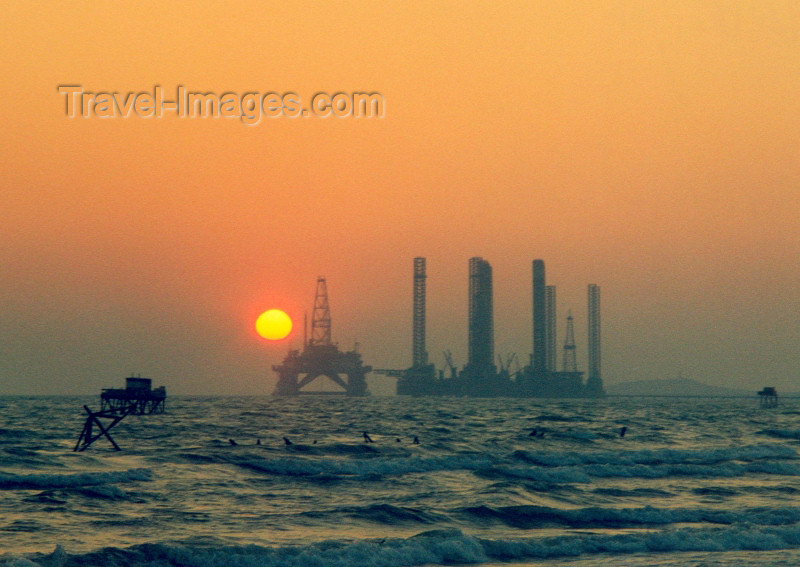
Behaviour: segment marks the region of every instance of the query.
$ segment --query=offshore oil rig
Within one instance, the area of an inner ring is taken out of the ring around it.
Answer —
[[[572,314],[568,314],[561,371],[556,366],[556,287],[546,284],[544,260],[533,260],[533,351],[528,365],[512,372],[513,355],[500,362],[500,370],[494,362],[494,340],[492,270],[490,263],[478,256],[469,260],[469,287],[468,362],[459,372],[453,364],[449,351],[443,353],[451,374],[445,378],[443,370],[437,373],[433,364],[429,363],[425,339],[426,319],[426,258],[414,258],[413,293],[412,366],[405,370],[378,369],[373,372],[397,377],[397,394],[417,396],[459,396],[482,397],[504,396],[556,398],[597,398],[605,396],[600,371],[600,287],[594,284],[588,285],[588,377],[585,383],[576,363],[576,350]]]
[[[371,371],[373,367],[363,365],[361,357],[357,350],[342,352],[331,338],[331,320],[327,289],[326,278],[318,277],[312,317],[311,334],[309,339],[306,334],[307,324],[304,324],[303,350],[290,350],[281,364],[273,366],[279,377],[273,396],[294,396],[306,394],[322,395],[327,394],[353,396],[369,396],[365,375]],[[341,388],[331,390],[302,390],[320,377],[326,377]]]

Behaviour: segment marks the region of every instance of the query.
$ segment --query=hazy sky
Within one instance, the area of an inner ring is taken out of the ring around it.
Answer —
[[[472,255],[490,260],[494,270],[496,350],[527,360],[531,349],[531,260],[544,258],[550,283],[558,286],[559,345],[568,308],[575,318],[580,368],[585,369],[586,284],[602,286],[603,376],[606,383],[683,376],[709,383],[754,389],[800,390],[800,3],[794,1],[598,2],[208,2],[204,8],[187,3],[143,2],[130,12],[118,3],[3,2],[2,90],[0,268],[0,394],[96,393],[137,372],[176,393],[270,393],[276,379],[270,367],[302,341],[302,312],[311,308],[317,275],[328,277],[335,340],[348,349],[358,340],[366,364],[399,369],[411,363],[411,268],[414,255],[428,257],[428,351],[438,367],[447,348],[460,366],[466,362],[467,266]],[[82,85],[86,91],[139,92],[161,85],[172,99],[177,87],[211,92],[296,92],[305,104],[315,92],[379,91],[386,101],[383,119],[275,118],[251,127],[230,118],[68,118],[58,85]],[[296,331],[283,342],[266,343],[252,329],[257,314],[271,307],[284,308],[296,321]]]

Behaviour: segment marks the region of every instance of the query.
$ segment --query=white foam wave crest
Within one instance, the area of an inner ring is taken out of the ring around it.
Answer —
[[[158,565],[180,565],[184,567],[339,567],[407,567],[427,565],[472,564],[501,561],[517,561],[531,559],[552,559],[600,554],[664,553],[685,551],[706,552],[795,549],[800,547],[800,526],[758,527],[742,525],[708,529],[689,528],[662,531],[613,535],[603,534],[583,534],[552,537],[489,540],[466,535],[457,530],[436,530],[405,539],[364,540],[356,542],[329,541],[302,547],[231,546],[207,549],[169,544],[143,544],[124,549],[109,548],[79,556],[70,556],[60,546],[50,555],[0,557],[0,567],[63,567],[72,562],[88,567]]]
[[[64,474],[24,474],[24,475],[0,473],[0,489],[39,489],[72,488],[125,482],[144,481],[151,481],[154,475],[150,469],[139,468],[125,471]]]

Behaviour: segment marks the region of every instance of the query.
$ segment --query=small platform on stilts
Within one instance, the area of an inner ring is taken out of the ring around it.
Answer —
[[[106,437],[117,452],[121,449],[109,433],[110,429],[129,415],[143,415],[164,413],[165,409],[166,391],[163,386],[153,389],[151,379],[131,376],[126,379],[126,389],[103,389],[101,393],[101,410],[96,412],[91,410],[87,405],[83,406],[88,416],[73,451],[77,452],[82,451],[89,447],[93,442],[102,437]]]
[[[166,392],[165,387],[152,388],[152,379],[130,376],[126,380],[126,385],[124,389],[119,388],[103,389],[101,395],[101,411],[114,410],[122,410],[131,405],[135,406],[133,413],[140,415],[163,413],[165,409]]]
[[[774,408],[778,406],[778,398],[777,393],[775,387],[764,387],[758,394],[760,401],[760,407],[765,408]]]

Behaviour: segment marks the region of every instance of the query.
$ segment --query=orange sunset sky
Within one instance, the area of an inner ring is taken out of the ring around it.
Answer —
[[[525,363],[531,350],[531,260],[546,260],[548,283],[558,285],[559,345],[568,308],[575,318],[580,368],[586,370],[586,284],[602,286],[603,377],[607,385],[632,380],[683,377],[755,391],[765,385],[800,391],[800,3],[793,1],[597,2],[308,2],[142,3],[2,2],[2,86],[0,160],[2,166],[0,394],[97,394],[102,387],[120,386],[131,372],[150,377],[174,394],[270,394],[276,378],[270,367],[302,342],[302,312],[310,310],[317,275],[327,276],[335,340],[347,350],[358,340],[366,365],[404,369],[411,357],[411,268],[414,255],[428,258],[428,351],[439,368],[447,348],[459,366],[466,362],[467,259],[480,255],[493,264],[497,354],[516,352]],[[87,92],[140,92],[161,85],[171,96],[179,85],[203,92],[296,92],[305,104],[315,92],[380,92],[386,101],[384,118],[266,118],[253,127],[229,118],[68,118],[58,85],[82,85]],[[256,315],[273,306],[287,311],[297,324],[290,338],[269,344],[254,333]],[[369,378],[375,392],[390,391],[389,378]]]

